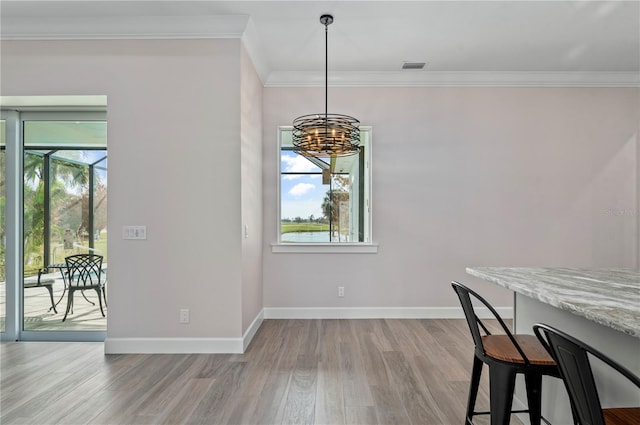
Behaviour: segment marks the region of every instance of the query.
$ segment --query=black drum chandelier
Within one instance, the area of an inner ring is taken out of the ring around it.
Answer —
[[[328,113],[328,27],[333,21],[333,16],[327,14],[320,16],[320,21],[325,27],[325,113],[304,115],[293,120],[293,139],[294,151],[304,156],[320,158],[329,157],[339,157],[357,154],[360,149],[359,145],[360,141],[359,121],[353,117],[345,115]]]

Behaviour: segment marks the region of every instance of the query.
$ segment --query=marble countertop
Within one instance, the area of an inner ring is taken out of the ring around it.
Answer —
[[[468,274],[494,283],[523,295],[583,317],[600,324],[617,330],[626,334],[640,338],[640,273],[634,270],[612,269],[595,270],[572,268],[534,268],[492,267],[468,267],[466,270]]]

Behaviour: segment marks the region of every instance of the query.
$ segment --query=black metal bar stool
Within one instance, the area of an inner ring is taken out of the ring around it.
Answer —
[[[535,324],[533,328],[536,335],[555,360],[557,364],[574,409],[574,420],[576,424],[603,425],[640,425],[640,407],[633,406],[629,407],[602,408],[589,357],[592,356],[599,359],[628,380],[638,388],[637,395],[640,401],[640,378],[624,367],[596,349],[577,339],[557,329],[545,324]]]
[[[495,309],[483,298],[475,292],[463,285],[454,281],[452,285],[459,298],[475,344],[475,351],[465,423],[467,425],[473,425],[472,416],[486,414],[491,415],[491,425],[509,425],[511,413],[529,413],[531,425],[541,425],[541,398],[542,376],[546,375],[560,378],[559,371],[553,359],[534,335],[512,334]],[[490,388],[490,412],[475,412],[475,405],[483,364],[487,364],[489,368]],[[475,313],[472,297],[482,303],[492,314],[504,330],[504,334],[493,335]],[[527,410],[511,410],[516,377],[518,373],[524,374],[528,406]]]

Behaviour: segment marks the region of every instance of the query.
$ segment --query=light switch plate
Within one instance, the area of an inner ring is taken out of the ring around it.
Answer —
[[[147,238],[146,226],[123,226],[123,239],[134,240],[146,240]]]

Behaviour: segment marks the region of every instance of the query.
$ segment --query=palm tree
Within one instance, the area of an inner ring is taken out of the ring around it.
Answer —
[[[346,202],[348,205],[350,193],[349,192],[341,189],[330,189],[325,196],[322,205],[322,209],[324,216],[329,221],[331,238],[335,229],[338,233],[338,241],[340,241],[341,234],[340,223],[341,211],[340,206]]]
[[[45,232],[44,223],[45,202],[49,202],[50,220],[52,227],[51,232],[57,232],[60,239],[66,225],[72,224],[76,232],[83,227],[88,230],[89,216],[90,212],[83,202],[89,187],[89,168],[81,163],[83,151],[73,151],[77,157],[77,161],[68,161],[50,156],[50,182],[48,199],[45,199],[45,156],[52,155],[55,151],[45,153],[32,151],[25,151],[24,160],[24,233],[25,271],[43,266]],[[68,211],[74,210],[79,206],[82,212],[69,223]]]

